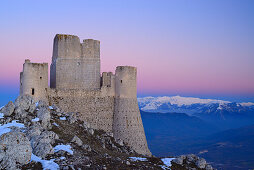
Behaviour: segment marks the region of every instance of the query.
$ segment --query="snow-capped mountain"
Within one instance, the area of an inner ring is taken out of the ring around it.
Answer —
[[[223,112],[227,111],[228,112],[245,112],[249,110],[250,109],[254,111],[254,103],[249,102],[247,103],[235,103],[228,101],[219,100],[211,99],[203,99],[191,97],[171,96],[172,97],[166,96],[162,97],[148,97],[138,98],[138,101],[140,109],[144,111],[151,112],[159,112],[163,113],[168,112],[178,112],[185,113],[191,115],[195,113],[200,113]]]

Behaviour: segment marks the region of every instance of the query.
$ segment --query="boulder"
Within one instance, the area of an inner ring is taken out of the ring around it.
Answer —
[[[41,134],[42,128],[40,125],[36,124],[28,128],[28,131],[27,129],[26,134],[29,139],[30,141],[31,139],[31,138],[35,136],[39,136]]]
[[[83,143],[80,138],[79,138],[75,135],[71,141],[72,143],[76,143],[78,146],[82,146],[83,144]]]
[[[68,112],[68,116],[67,119],[70,123],[71,124],[77,121],[77,114],[72,112],[70,112],[69,114]]]
[[[88,132],[92,135],[94,135],[94,129],[90,128],[89,127]]]
[[[40,141],[33,150],[33,153],[38,156],[42,158],[44,158],[49,154],[54,154],[54,149],[50,143],[40,143]]]
[[[25,135],[24,133],[18,132],[10,132],[2,135],[1,134],[0,141],[0,169],[15,169],[16,167],[16,163],[22,165],[27,164],[29,163],[31,158],[32,150],[30,143],[28,139]]]
[[[18,96],[17,100],[16,98],[14,105],[15,103],[15,109],[18,108],[20,108],[22,110],[28,111],[32,113],[34,111],[35,107],[35,103],[33,99],[30,95],[21,95],[23,96]]]
[[[92,149],[91,148],[89,145],[85,144],[86,145],[81,145],[83,146],[81,147],[89,152],[91,152]]]
[[[122,139],[116,139],[116,143],[120,145],[120,146],[124,146],[124,143]]]
[[[195,163],[198,168],[202,169],[206,167],[206,160],[202,158],[200,158],[195,162],[197,163]]]
[[[90,125],[88,122],[84,121],[83,124],[84,129],[86,129],[86,130],[92,127]]]
[[[213,167],[211,165],[207,164],[205,168],[207,170],[213,170]]]
[[[9,102],[8,103],[8,104],[3,107],[0,111],[0,113],[3,113],[5,117],[6,116],[11,116],[14,111],[15,107],[14,103],[11,101]]]
[[[14,111],[15,115],[15,117],[14,115],[15,119],[18,119],[27,117],[28,112],[24,110],[20,109],[22,108],[16,107]]]
[[[48,108],[49,106],[47,102],[42,100],[39,100],[36,104],[38,105],[36,106],[38,109],[43,108]]]
[[[50,117],[51,119],[50,114],[50,113],[48,109],[49,108],[42,107],[38,110],[37,115],[37,116],[41,122],[42,127],[46,129],[49,127],[50,123]]]
[[[58,113],[61,112],[61,109],[55,105],[53,103],[52,107],[54,111]]]
[[[177,158],[172,160],[172,162],[179,165],[183,165],[183,159],[180,157]]]
[[[30,136],[30,139],[31,145],[33,149],[34,150],[37,146],[38,145],[41,143],[43,143],[54,144],[56,139],[59,139],[59,136],[55,133],[52,131],[46,131],[42,132],[39,136],[38,134],[37,136],[35,132],[33,136]]]
[[[59,139],[59,137],[55,132],[51,131],[45,131],[41,133],[40,137],[44,139],[48,139],[49,143],[53,144],[54,142],[55,144],[55,140],[58,139]]]

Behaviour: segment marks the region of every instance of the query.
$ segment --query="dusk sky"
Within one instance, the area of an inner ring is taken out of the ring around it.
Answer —
[[[153,0],[101,1],[48,0],[38,1],[30,0],[18,1],[9,1],[5,0],[0,2],[0,30],[1,34],[0,47],[0,105],[4,105],[9,99],[13,99],[19,94],[19,74],[25,59],[29,58],[32,62],[51,62],[53,43],[53,38],[57,33],[78,35],[81,40],[90,38],[100,40],[101,44],[101,65],[102,71],[114,71],[117,65],[129,65],[138,67],[138,96],[176,95],[209,98],[227,99],[233,101],[249,101],[254,102],[254,0],[209,0],[183,1],[179,0],[171,1]]]

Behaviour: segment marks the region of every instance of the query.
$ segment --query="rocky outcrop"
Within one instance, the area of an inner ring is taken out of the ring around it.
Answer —
[[[172,161],[173,169],[190,169],[195,170],[193,169],[209,170],[213,170],[212,166],[206,162],[206,160],[197,156],[193,154],[188,154],[190,155],[182,155],[173,160]]]
[[[0,108],[0,113],[3,113],[5,117],[6,116],[9,116],[14,112],[15,106],[11,100],[10,102],[1,109]]]
[[[0,138],[0,169],[16,169],[16,164],[22,165],[27,164],[29,163],[31,158],[32,150],[30,143],[30,142],[24,133],[18,132],[11,132],[3,134]]]

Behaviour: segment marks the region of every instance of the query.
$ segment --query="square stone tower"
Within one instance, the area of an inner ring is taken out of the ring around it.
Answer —
[[[92,90],[100,88],[100,42],[96,40],[90,39],[85,39],[81,44],[78,36],[57,34],[54,39],[53,52],[52,62],[50,70],[50,87],[58,89],[81,89]]]

